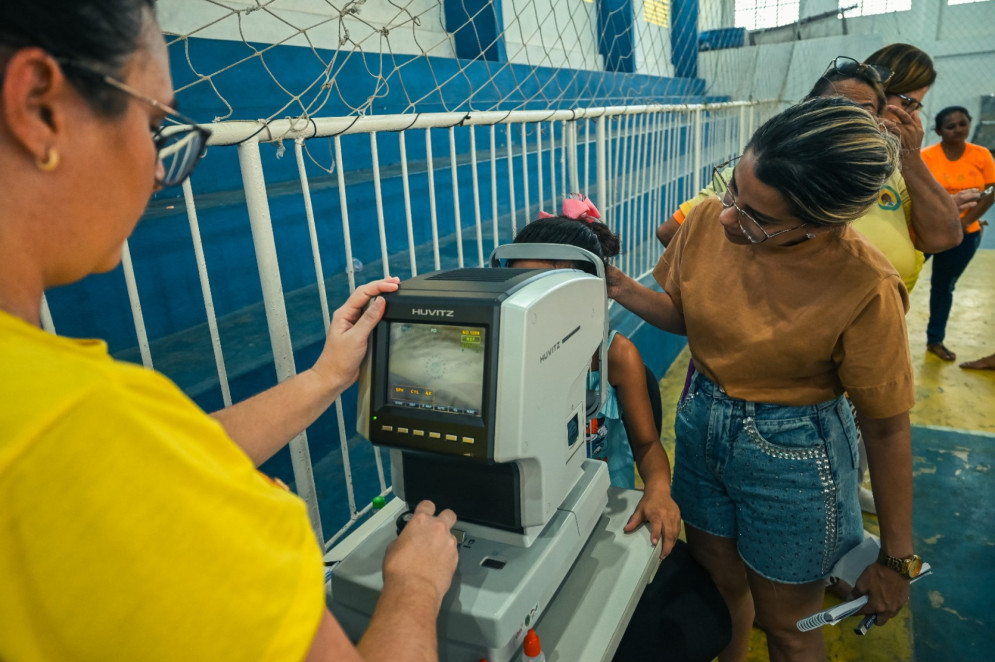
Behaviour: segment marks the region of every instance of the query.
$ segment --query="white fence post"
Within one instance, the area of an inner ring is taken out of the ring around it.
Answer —
[[[606,123],[607,119],[604,114],[597,118],[596,137],[596,162],[597,194],[598,204],[607,210],[609,206],[608,196],[607,173],[607,166]]]
[[[296,374],[293,352],[266,188],[258,142],[248,141],[237,146],[254,249],[260,277],[264,305],[278,381],[282,382]],[[311,523],[320,545],[324,544],[306,432],[302,432],[291,441],[289,446],[297,493],[305,502]]]
[[[125,278],[127,291],[132,310],[134,324],[143,365],[150,370],[154,368],[152,360],[150,347],[142,310],[130,252],[129,243],[126,239],[122,247],[122,267]]]
[[[190,227],[198,272],[216,366],[224,405],[229,407],[232,403],[229,382],[225,365],[215,309],[208,275],[192,186],[188,177],[182,184],[182,188]]]
[[[693,186],[695,192],[700,191],[702,187],[702,179],[701,175],[702,163],[703,135],[702,127],[703,119],[702,120],[703,109],[699,107],[694,110],[693,123]]]

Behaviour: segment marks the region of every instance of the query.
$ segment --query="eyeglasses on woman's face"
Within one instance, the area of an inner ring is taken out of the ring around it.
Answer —
[[[853,77],[860,75],[866,76],[873,81],[886,85],[891,80],[893,73],[890,69],[881,65],[861,63],[854,59],[846,56],[838,56],[830,62],[827,72],[834,71],[844,76]]]
[[[749,242],[753,244],[759,244],[807,225],[806,221],[799,225],[769,233],[764,229],[764,224],[759,221],[751,214],[740,207],[727,181],[722,173],[735,163],[740,156],[713,167],[713,188],[720,197],[721,202],[724,208],[735,208],[737,221],[742,232]]]
[[[172,108],[136,90],[119,80],[85,64],[60,58],[55,58],[61,66],[82,72],[113,88],[162,112],[173,124],[164,124],[152,136],[158,159],[163,165],[162,176],[157,176],[156,183],[163,187],[179,185],[191,174],[201,157],[211,132]]]
[[[923,106],[922,102],[906,95],[897,93],[892,93],[891,96],[897,97],[901,100],[901,104],[900,104],[905,111],[910,113],[915,112]]]

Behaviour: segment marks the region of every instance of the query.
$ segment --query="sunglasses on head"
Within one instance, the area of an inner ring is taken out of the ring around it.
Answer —
[[[830,62],[827,72],[832,71],[848,77],[852,77],[860,75],[865,75],[874,81],[885,85],[889,82],[893,75],[892,71],[886,67],[879,65],[861,63],[852,58],[844,56],[838,56]]]

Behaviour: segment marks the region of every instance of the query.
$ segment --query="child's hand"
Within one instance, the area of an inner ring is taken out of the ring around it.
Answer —
[[[669,489],[655,489],[651,486],[647,486],[642,497],[623,530],[626,533],[632,532],[644,522],[649,524],[651,543],[655,545],[662,536],[663,542],[661,553],[661,558],[668,556],[675,544],[680,532],[680,509],[670,496]]]

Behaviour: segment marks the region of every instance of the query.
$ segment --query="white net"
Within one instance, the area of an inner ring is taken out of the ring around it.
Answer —
[[[204,112],[205,119],[271,119],[428,112],[545,109],[725,99],[776,99],[788,104],[802,97],[835,54],[862,59],[888,42],[914,43],[933,56],[940,75],[926,106],[926,115],[952,104],[980,112],[982,98],[995,92],[992,39],[995,29],[993,0],[418,0],[398,1],[376,0],[161,0],[158,12],[170,42],[178,93],[184,105]]]
[[[356,114],[561,108],[598,103],[634,104],[681,98],[695,91],[660,77],[682,76],[693,57],[674,63],[671,49],[670,3],[657,0],[592,3],[581,0],[513,0],[502,3],[433,0],[328,2],[321,0],[271,0],[267,2],[229,2],[176,0],[160,2],[160,22],[170,37],[171,54],[177,69],[177,91],[181,99],[193,95],[220,119],[332,116]],[[248,74],[254,78],[250,90],[239,84]]]

